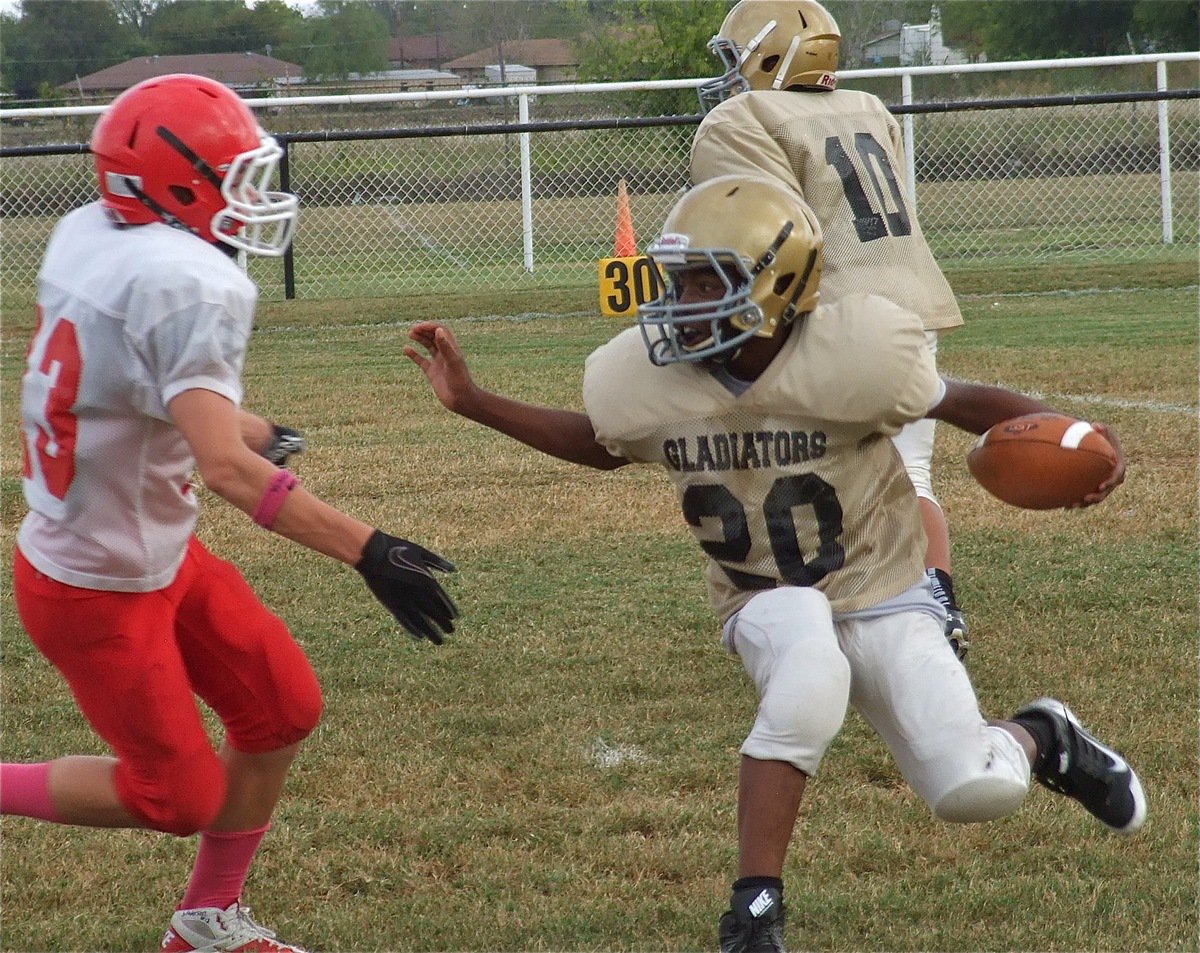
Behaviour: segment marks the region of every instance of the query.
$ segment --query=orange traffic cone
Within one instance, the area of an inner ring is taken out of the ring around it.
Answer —
[[[626,180],[619,180],[617,198],[618,202],[614,248],[614,257],[634,257],[638,255],[636,239],[633,226],[628,196]]]

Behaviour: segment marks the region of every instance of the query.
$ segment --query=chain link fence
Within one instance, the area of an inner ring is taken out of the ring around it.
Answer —
[[[286,107],[272,102],[262,121],[287,144],[289,188],[301,196],[301,219],[290,260],[251,259],[250,270],[266,298],[336,299],[362,296],[595,286],[598,259],[612,255],[618,183],[627,184],[636,235],[644,247],[688,181],[689,146],[698,115],[625,120],[658,115],[670,90],[543,96],[535,89],[503,96],[475,93],[456,100]],[[911,124],[912,184],[922,228],[946,269],[975,265],[1021,268],[1046,264],[1194,259],[1200,239],[1200,100],[1190,89],[1170,100],[1136,99],[1043,106],[1032,104],[954,111],[930,106],[894,107]],[[93,120],[71,115],[4,129],[6,150],[0,168],[0,293],[29,295],[46,239],[58,216],[95,197],[90,158],[81,146]],[[10,146],[16,132],[26,141],[58,135],[75,142],[50,155],[15,154]],[[1161,174],[1165,143],[1170,142],[1170,176]],[[937,103],[938,91],[931,88],[922,103]],[[962,96],[961,81],[949,94]]]

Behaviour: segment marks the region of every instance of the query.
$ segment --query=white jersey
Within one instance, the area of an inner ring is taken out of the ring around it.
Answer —
[[[705,367],[687,362],[658,367],[651,363],[639,328],[630,328],[588,356],[584,379],[584,403],[598,442],[616,456],[663,465],[676,486],[685,518],[710,559],[706,575],[711,601],[722,620],[741,608],[755,592],[781,585],[812,586],[826,594],[836,613],[866,610],[902,593],[921,578],[926,544],[915,493],[890,438],[906,424],[924,416],[943,391],[918,317],[877,296],[852,295],[799,318],[783,348],[760,377],[738,396],[731,392]]]
[[[198,503],[190,484],[196,460],[166,409],[171,399],[190,389],[207,389],[239,405],[243,394],[240,380],[258,289],[227,255],[196,237],[162,224],[117,227],[97,202],[66,215],[52,234],[38,278],[38,320],[22,382],[22,434],[25,456],[23,487],[29,510],[18,535],[20,550],[37,570],[58,581],[83,588],[133,592],[160,590],[174,579],[197,519]]]
[[[697,184],[724,173],[767,175],[802,195],[823,227],[824,267],[821,282],[821,301],[830,302],[852,293],[879,294],[920,315],[927,330],[943,330],[962,325],[963,317],[950,287],[931,253],[905,191],[902,142],[898,123],[877,97],[859,91],[839,90],[828,92],[750,91],[726,99],[706,115],[692,142],[691,178]]]

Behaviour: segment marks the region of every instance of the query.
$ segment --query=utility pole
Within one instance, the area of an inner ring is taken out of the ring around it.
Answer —
[[[497,45],[500,82],[501,87],[506,86],[506,69],[503,46],[503,35],[501,27],[501,20],[498,14],[497,6],[498,8],[497,0],[492,0],[493,28],[495,32]]]

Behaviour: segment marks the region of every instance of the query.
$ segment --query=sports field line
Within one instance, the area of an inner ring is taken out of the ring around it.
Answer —
[[[256,334],[288,333],[322,331],[332,331],[401,328],[411,327],[419,321],[412,319],[381,321],[302,326],[284,325],[273,325],[254,329]],[[592,311],[582,312],[529,312],[518,314],[465,316],[451,319],[443,319],[433,316],[419,320],[432,320],[455,324],[488,323],[502,321],[521,322],[553,318],[599,317],[598,312]],[[613,321],[614,334],[620,322]]]
[[[464,268],[469,267],[469,263],[457,257],[448,250],[438,245],[404,220],[396,210],[389,210],[389,216],[398,229],[415,240],[433,254],[458,266]]]
[[[1002,382],[966,381],[963,382],[1002,387],[1022,392],[1035,399],[1053,403],[1067,402],[1106,407],[1194,417],[1200,416],[1200,406],[1119,397],[1109,395],[1058,393],[1046,393],[1025,390]]]
[[[980,293],[971,293],[955,294],[959,300],[976,300],[1041,297],[1078,297],[1114,294],[1129,294],[1146,292],[1177,291],[1200,291],[1200,285],[1173,286],[1166,288],[1131,287],[1045,290],[1039,291]]]

